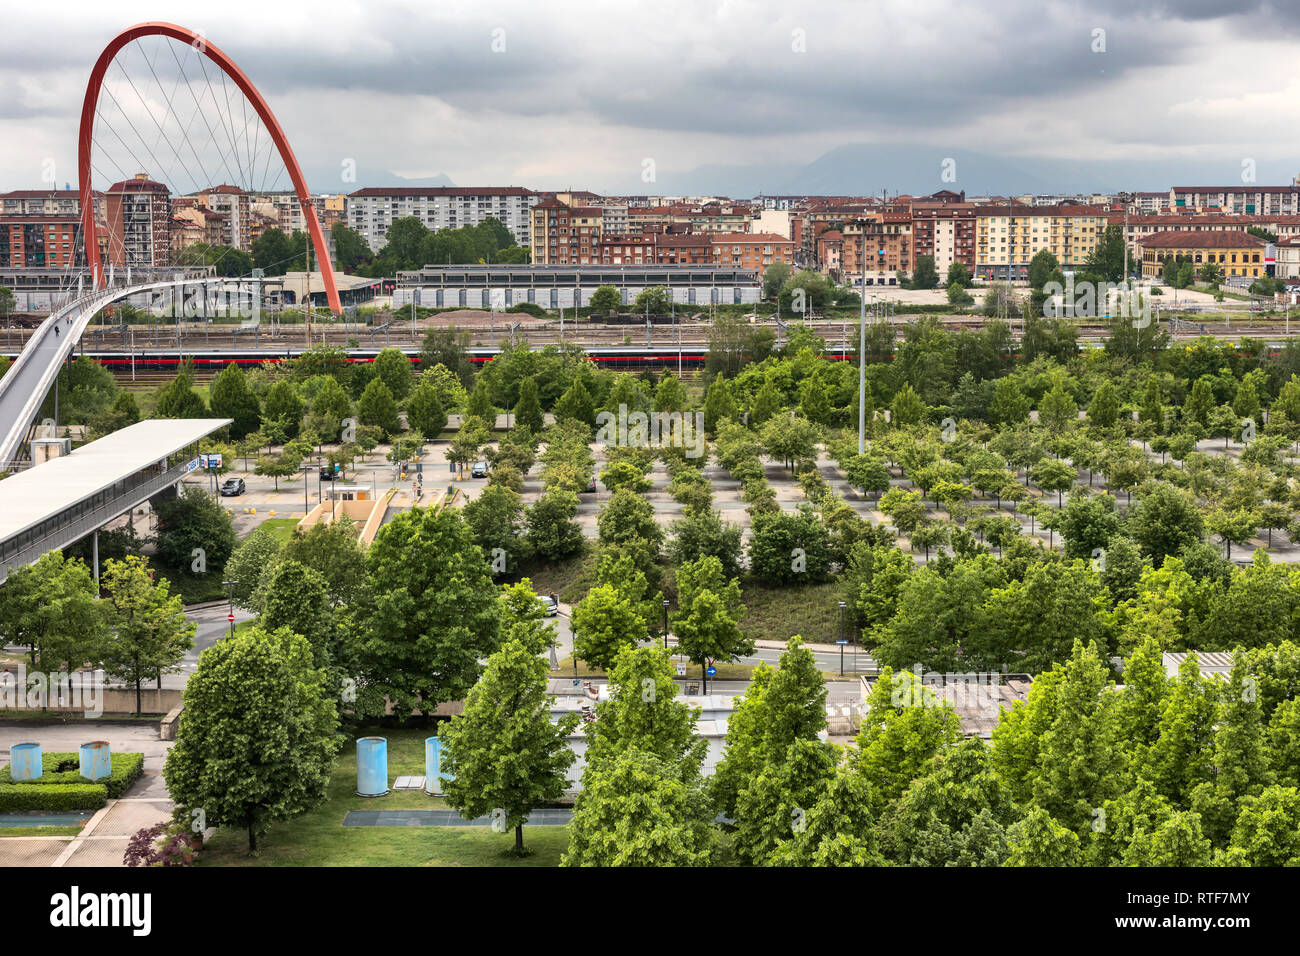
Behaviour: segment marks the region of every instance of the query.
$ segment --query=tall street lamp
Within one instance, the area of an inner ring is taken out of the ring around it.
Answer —
[[[663,624],[664,646],[666,650],[668,647],[668,621],[669,601],[666,597],[662,602],[664,626]]]

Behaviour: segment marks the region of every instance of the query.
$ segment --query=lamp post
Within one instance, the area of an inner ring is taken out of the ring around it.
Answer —
[[[234,638],[235,624],[235,619],[233,611],[233,589],[239,585],[239,581],[223,581],[222,585],[228,589],[229,603],[228,621],[229,623],[230,637]]]
[[[669,600],[666,598],[662,600],[664,627],[663,625],[664,643],[665,650],[668,648],[668,622]]]

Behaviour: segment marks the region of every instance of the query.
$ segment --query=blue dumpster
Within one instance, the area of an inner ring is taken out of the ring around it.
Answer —
[[[81,745],[79,751],[79,764],[81,776],[92,781],[110,777],[112,772],[110,743],[106,741],[92,741]]]
[[[444,783],[452,777],[442,769],[442,760],[444,744],[440,737],[433,736],[426,739],[425,785],[424,792],[430,795],[445,793]]]
[[[387,778],[387,740],[382,737],[366,737],[357,739],[357,795],[367,797],[378,797],[389,793]]]
[[[42,749],[40,743],[21,743],[12,745],[10,763],[11,779],[16,782],[35,780],[42,777]]]

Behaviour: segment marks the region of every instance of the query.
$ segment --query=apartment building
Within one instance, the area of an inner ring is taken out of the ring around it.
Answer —
[[[105,198],[106,256],[104,264],[118,267],[137,266],[165,266],[170,264],[170,239],[171,211],[170,190],[166,185],[150,179],[146,173],[139,173],[134,178],[115,183],[108,188]]]
[[[655,263],[655,234],[602,234],[595,242],[596,250],[596,263],[603,265],[647,265]]]
[[[932,256],[941,279],[953,263],[960,260],[973,275],[976,267],[976,218],[974,205],[962,202],[945,203],[915,202],[911,206],[915,252],[915,257]]]
[[[776,262],[793,263],[794,255],[794,246],[792,241],[776,233],[750,233],[746,232],[728,233],[715,232],[708,234],[712,244],[713,263],[741,269],[750,269],[760,272]]]
[[[1120,226],[1130,249],[1134,249],[1142,238],[1161,232],[1213,232],[1217,231],[1246,232],[1252,225],[1268,228],[1272,225],[1266,217],[1213,214],[1167,214],[1138,216],[1130,215],[1126,218],[1122,213],[1109,215],[1108,224]]]
[[[1144,277],[1157,278],[1162,275],[1164,261],[1171,257],[1180,262],[1189,260],[1199,272],[1202,266],[1209,263],[1216,263],[1225,277],[1257,278],[1267,275],[1266,250],[1268,244],[1265,240],[1243,232],[1223,231],[1201,231],[1197,232],[1157,232],[1139,240],[1138,251]]]
[[[713,262],[713,243],[709,235],[671,230],[654,233],[655,259],[656,264],[667,265],[705,265]]]
[[[42,190],[17,190],[0,194],[0,267],[27,268],[69,268],[84,263],[84,251],[81,247],[80,205],[78,191],[68,190]],[[102,212],[103,193],[95,193],[97,205]]]
[[[1275,246],[1276,252],[1275,277],[1293,282],[1300,282],[1300,238],[1279,238]]]
[[[349,194],[346,199],[346,223],[366,239],[372,251],[378,253],[387,244],[387,233],[393,222],[399,218],[415,217],[431,230],[476,226],[487,218],[496,218],[510,231],[516,244],[526,246],[530,244],[531,211],[541,196],[525,187],[507,186],[503,187],[367,187]],[[326,212],[331,210],[327,201]]]
[[[910,273],[915,266],[913,225],[910,212],[879,212],[847,222],[840,229],[842,240],[840,255],[842,266],[841,279],[853,285],[861,283],[867,286],[897,286],[899,272]]]
[[[190,194],[201,207],[224,216],[219,245],[231,246],[250,254],[253,238],[252,197],[240,187],[227,184],[222,184]]]
[[[1235,186],[1172,186],[1169,193],[1169,204],[1172,209],[1209,209],[1231,214],[1258,215],[1300,215],[1300,185],[1293,183],[1287,186],[1264,187],[1251,184]]]
[[[1067,205],[1053,206],[1025,206],[1010,203],[978,206],[976,210],[976,276],[982,279],[1027,280],[1029,263],[1039,251],[1048,250],[1055,256],[1062,268],[1068,270],[1081,267],[1094,250],[1109,221],[1110,211],[1096,206]]]
[[[178,197],[172,200],[171,245],[172,252],[176,253],[187,246],[200,242],[210,245],[220,245],[227,231],[225,225],[225,215],[211,210],[199,204],[195,197]]]
[[[574,204],[564,201],[568,194],[560,194],[555,198],[549,198],[539,202],[531,209],[530,241],[533,263],[540,265],[599,265],[601,251],[600,245],[604,212],[600,206]]]

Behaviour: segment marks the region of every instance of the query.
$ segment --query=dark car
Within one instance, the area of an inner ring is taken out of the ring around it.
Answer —
[[[471,477],[474,479],[479,479],[486,478],[488,473],[488,465],[486,461],[478,461],[472,466]]]
[[[335,480],[336,476],[332,466],[322,466],[319,470],[319,477],[321,481],[331,481]]]
[[[597,486],[596,481],[593,477],[589,482],[588,486],[583,493],[588,494],[595,494],[597,491]]]
[[[220,487],[220,496],[235,496],[242,495],[246,489],[245,481],[241,478],[231,478],[224,481]]]

